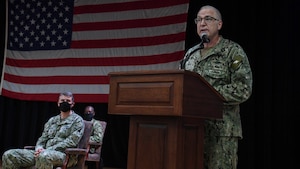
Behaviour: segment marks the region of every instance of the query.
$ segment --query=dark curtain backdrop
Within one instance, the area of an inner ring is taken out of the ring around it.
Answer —
[[[244,49],[248,55],[252,68],[254,80],[253,94],[249,100],[241,105],[241,114],[244,138],[239,143],[239,169],[272,169],[277,168],[292,169],[297,168],[297,154],[296,137],[299,132],[295,131],[296,116],[300,112],[297,97],[299,90],[297,85],[300,69],[298,63],[299,59],[297,34],[299,30],[299,5],[294,1],[289,0],[276,2],[272,0],[261,1],[255,0],[240,1],[200,0],[191,0],[189,11],[186,40],[186,49],[199,42],[193,21],[200,6],[207,4],[215,5],[222,12],[224,24],[221,33],[225,38],[229,38],[239,43]],[[56,103],[25,101],[12,99],[0,96],[0,151],[1,155],[5,150],[34,144],[41,133],[44,124],[49,117],[58,114]],[[103,157],[105,166],[126,168],[129,121],[129,117],[123,116],[113,116],[107,114],[107,103],[90,103],[95,107],[97,114],[96,118],[105,120],[109,123],[104,137]],[[5,34],[5,1],[1,1],[1,20],[1,47],[1,67],[3,61]],[[86,104],[76,102],[75,111],[81,114]]]

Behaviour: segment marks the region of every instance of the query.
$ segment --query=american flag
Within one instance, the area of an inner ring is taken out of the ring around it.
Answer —
[[[21,100],[50,101],[57,101],[58,92],[71,91],[75,96],[77,102],[108,102],[109,80],[108,73],[119,71],[146,70],[177,69],[178,65],[184,54],[185,33],[188,7],[188,0],[154,0],[148,1],[117,0],[7,0],[7,38],[3,74],[1,81],[1,95]]]

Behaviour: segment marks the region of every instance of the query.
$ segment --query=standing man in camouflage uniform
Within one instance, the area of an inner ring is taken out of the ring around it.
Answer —
[[[186,53],[180,67],[184,69],[196,72],[202,76],[225,98],[226,102],[224,103],[223,118],[215,120],[205,120],[205,127],[204,154],[204,169],[236,169],[238,160],[237,152],[238,150],[238,140],[242,138],[242,129],[239,111],[240,111],[239,105],[247,100],[251,96],[252,90],[252,74],[248,59],[246,54],[240,45],[230,40],[223,38],[219,33],[223,23],[221,15],[218,9],[208,5],[202,7],[199,11],[195,20],[197,27],[197,32],[201,39],[201,43],[189,49]]]
[[[73,94],[70,92],[60,93],[58,100],[58,106],[60,110],[60,114],[50,118],[44,126],[44,129],[41,136],[36,143],[35,150],[21,149],[14,149],[8,150],[3,154],[2,159],[2,169],[17,169],[21,167],[29,167],[34,166],[39,169],[53,169],[53,166],[61,166],[66,157],[65,150],[67,148],[77,147],[80,140],[83,135],[84,129],[84,123],[82,117],[74,112],[71,108],[75,105]],[[70,159],[70,165],[76,164],[78,158],[74,157]]]

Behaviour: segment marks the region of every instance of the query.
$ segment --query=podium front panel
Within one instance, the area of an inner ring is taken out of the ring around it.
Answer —
[[[223,101],[219,94],[199,75],[193,72],[181,70],[171,70],[167,71],[147,71],[125,72],[116,72],[110,73],[110,90],[108,108],[109,114],[126,115],[174,116],[183,116],[203,118],[222,118]]]
[[[174,74],[169,74],[159,75],[155,74],[146,76],[143,74],[141,75],[139,74],[137,75],[110,77],[110,94],[109,105],[109,109],[110,113],[116,114],[135,115],[151,115],[174,116],[180,116],[182,108],[182,95],[183,90],[181,82],[181,77]],[[181,97],[174,97],[175,95]]]

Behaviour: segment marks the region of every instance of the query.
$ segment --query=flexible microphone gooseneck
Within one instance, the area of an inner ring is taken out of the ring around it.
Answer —
[[[204,43],[209,43],[210,41],[210,40],[207,35],[207,33],[202,33],[200,36],[200,41],[199,48],[202,49],[204,48]],[[183,69],[185,68],[185,64],[189,58],[192,52],[191,53],[186,56],[186,57],[181,60],[180,64],[180,68]]]

